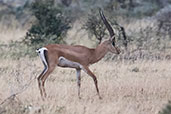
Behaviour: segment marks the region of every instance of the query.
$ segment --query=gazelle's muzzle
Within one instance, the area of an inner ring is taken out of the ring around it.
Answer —
[[[116,54],[120,54],[121,52],[119,48],[117,47],[115,47],[116,50]]]

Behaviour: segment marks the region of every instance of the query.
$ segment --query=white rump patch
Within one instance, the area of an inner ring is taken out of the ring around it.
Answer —
[[[49,50],[47,48],[43,47],[41,48],[36,50],[36,51],[39,55],[42,61],[45,66],[45,70],[43,74],[46,73],[47,69],[48,69],[48,65],[46,59],[45,60],[44,50]]]

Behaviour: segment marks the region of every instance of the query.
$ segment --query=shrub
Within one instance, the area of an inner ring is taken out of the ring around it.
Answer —
[[[62,43],[64,42],[63,38],[64,38],[67,32],[67,31],[70,27],[70,21],[68,17],[63,15],[61,8],[56,7],[55,4],[54,0],[37,0],[31,4],[31,11],[35,17],[36,19],[36,21],[31,27],[26,34],[26,36],[23,41],[24,41],[25,44],[32,47],[37,48],[43,45],[51,43]]]
[[[160,9],[162,10],[158,12],[156,16],[157,20],[159,24],[158,25],[158,34],[164,35],[165,36],[169,35],[170,38],[171,36],[171,5],[170,5],[166,7],[162,9]]]
[[[170,100],[164,109],[161,109],[163,110],[158,113],[160,114],[171,114],[171,102]]]
[[[96,36],[95,37],[99,42],[100,43],[104,37],[105,36],[107,35],[105,31],[106,31],[106,28],[101,19],[99,15],[99,13],[98,13],[94,10],[92,10],[92,13],[88,14],[88,18],[86,22],[84,24],[82,28],[83,29],[87,30],[89,34],[90,39],[92,36]]]
[[[88,17],[87,21],[85,23],[82,28],[88,31],[90,38],[92,38],[92,36],[96,36],[95,37],[99,42],[100,44],[102,40],[102,39],[107,38],[109,38],[109,33],[105,25],[102,20],[98,11],[94,10],[91,11],[93,12],[89,14]],[[120,26],[115,19],[116,18],[109,18],[111,19],[106,19],[109,21],[115,32],[115,34],[117,38],[119,41],[118,43],[122,45],[123,44],[126,48],[127,46],[127,40],[129,39],[127,39],[124,27]]]

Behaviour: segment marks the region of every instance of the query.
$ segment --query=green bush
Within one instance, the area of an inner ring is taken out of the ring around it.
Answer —
[[[109,32],[106,27],[101,18],[99,12],[99,10],[95,10],[97,9],[93,10],[92,11],[88,16],[88,17],[87,21],[84,24],[82,28],[83,29],[87,30],[90,38],[92,38],[92,36],[96,36],[95,37],[99,42],[100,44],[101,42],[104,38],[109,38]],[[117,43],[121,45],[124,45],[125,49],[127,46],[128,39],[127,39],[124,27],[120,26],[117,22],[114,17],[110,18],[108,18],[106,17],[109,22],[111,25],[115,33],[115,36],[117,40]]]
[[[83,29],[87,30],[89,35],[89,38],[92,38],[92,36],[96,36],[95,37],[99,42],[100,44],[102,40],[107,34],[105,31],[106,31],[106,27],[101,19],[99,14],[96,10],[92,10],[92,12],[88,15],[88,19],[87,20],[84,24],[82,28]]]
[[[170,100],[164,109],[161,109],[163,110],[158,113],[160,114],[171,114],[171,102]]]
[[[29,46],[36,48],[38,48],[41,46],[52,43],[62,43],[65,41],[63,40],[67,32],[70,27],[70,21],[68,17],[64,15],[63,16],[62,9],[59,7],[55,6],[55,4],[54,0],[37,0],[31,4],[31,11],[34,16],[35,16],[36,20],[26,34],[26,36],[23,41],[23,42]]]

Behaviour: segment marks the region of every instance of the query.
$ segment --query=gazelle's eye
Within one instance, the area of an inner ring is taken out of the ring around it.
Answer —
[[[112,45],[115,46],[115,42],[112,42]]]

